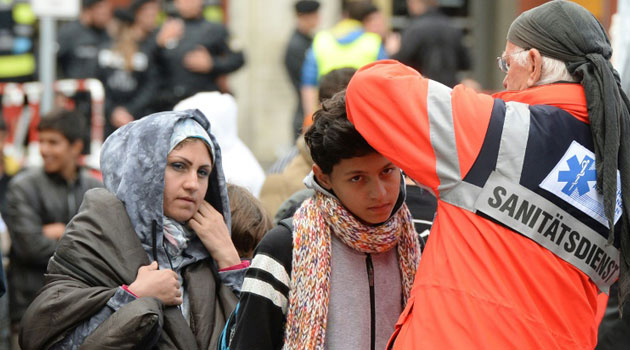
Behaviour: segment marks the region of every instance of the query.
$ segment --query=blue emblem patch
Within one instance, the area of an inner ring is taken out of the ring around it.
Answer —
[[[596,191],[596,175],[595,156],[592,152],[574,140],[564,155],[554,168],[541,183],[540,187],[552,193],[580,210],[608,228],[608,222],[604,213],[603,202],[603,196]],[[614,223],[616,223],[621,215],[621,190],[619,170],[617,173],[617,194]]]
[[[567,171],[559,171],[558,176],[558,181],[567,183],[561,191],[570,197],[575,190],[578,190],[579,196],[582,196],[590,191],[589,181],[596,182],[595,160],[591,157],[585,156],[581,162],[579,162],[577,156],[573,156],[566,162],[570,169]]]

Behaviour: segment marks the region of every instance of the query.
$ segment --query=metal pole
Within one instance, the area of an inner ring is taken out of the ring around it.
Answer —
[[[55,19],[50,16],[44,16],[40,18],[40,35],[39,46],[40,50],[39,57],[39,79],[42,85],[42,98],[40,102],[40,115],[43,115],[49,112],[53,106],[53,99],[54,95],[53,88],[53,83],[55,79],[55,71],[56,67],[55,60],[55,51],[56,32]]]

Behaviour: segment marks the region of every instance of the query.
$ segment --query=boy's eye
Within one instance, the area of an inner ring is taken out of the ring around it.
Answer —
[[[388,175],[386,174],[391,174],[394,170],[394,168],[388,168],[384,169],[382,173]]]
[[[355,176],[351,178],[350,177],[350,182],[357,182],[361,180],[361,176],[359,175]]]

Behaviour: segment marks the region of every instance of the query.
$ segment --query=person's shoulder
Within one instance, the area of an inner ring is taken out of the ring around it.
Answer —
[[[75,20],[66,23],[61,26],[59,30],[59,35],[69,35],[73,33],[76,34],[78,30],[79,31],[83,31],[86,29],[85,28],[79,21]]]
[[[122,225],[124,220],[120,220],[127,215],[124,203],[119,199],[117,198],[115,194],[104,188],[93,188],[86,191],[78,213],[74,218],[83,220],[88,216],[90,221],[104,226],[117,225]]]
[[[293,243],[292,242],[292,230],[284,224],[278,224],[264,235],[263,238],[257,247],[255,254],[263,254],[272,257],[277,260],[282,262],[284,266],[291,260]]]
[[[312,39],[301,33],[296,29],[292,33],[289,39],[289,43],[296,46],[302,46],[306,43],[311,43]]]
[[[103,187],[103,182],[99,179],[98,175],[90,170],[86,169],[82,169],[80,173],[81,181],[85,182],[84,183],[84,187],[89,189],[92,188],[99,187]]]
[[[31,187],[35,184],[40,183],[45,176],[43,169],[38,167],[34,167],[30,168],[25,168],[20,171],[14,175],[9,184],[10,187],[25,187],[23,186]]]
[[[227,35],[227,27],[222,24],[217,22],[205,20],[201,20],[197,21],[191,22],[192,25],[205,31],[208,32],[212,33],[214,35]]]
[[[115,206],[116,204],[123,205],[121,201],[117,198],[115,194],[106,189],[102,187],[96,187],[90,189],[85,192],[83,201],[86,205],[93,204],[102,204],[108,206]]]
[[[444,31],[452,32],[453,31],[460,31],[451,20],[448,16],[438,11],[436,11],[417,18],[412,22],[411,27],[415,29],[416,31],[421,30],[428,30],[427,35],[434,35],[433,33]]]

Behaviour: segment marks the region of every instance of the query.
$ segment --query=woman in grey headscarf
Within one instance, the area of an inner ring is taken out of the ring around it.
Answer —
[[[24,349],[124,348],[197,349],[217,348],[217,338],[226,318],[234,307],[246,265],[241,263],[228,231],[230,218],[226,187],[221,165],[221,153],[206,118],[197,110],[155,114],[124,126],[109,137],[103,146],[101,164],[106,189],[87,192],[78,215],[70,222],[48,267],[47,284],[27,312],[20,341]]]

